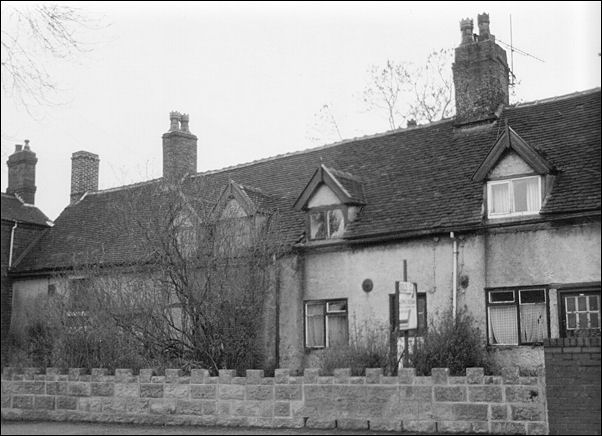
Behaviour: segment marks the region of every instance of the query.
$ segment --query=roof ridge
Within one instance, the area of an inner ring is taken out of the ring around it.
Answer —
[[[596,93],[601,91],[602,87],[597,87],[582,91],[577,91],[563,95],[550,97],[542,99],[533,100],[528,102],[523,102],[508,106],[508,109],[512,109],[520,107],[525,107],[548,103],[567,99],[579,96],[582,96]]]
[[[272,156],[243,163],[233,165],[214,170],[210,170],[193,174],[189,177],[200,177],[233,170],[280,159],[291,156],[300,155],[330,148],[359,141],[374,139],[383,137],[406,131],[417,130],[448,122],[452,120],[452,118],[444,118],[446,119],[439,120],[426,124],[410,127],[393,129],[383,132],[345,139],[340,141],[325,144],[320,146],[279,154]]]
[[[126,185],[119,186],[100,190],[92,191],[87,191],[86,195],[92,195],[108,193],[138,187],[154,183],[160,181],[163,177],[148,180],[147,181],[137,182]]]
[[[315,147],[278,154],[247,162],[232,165],[217,169],[198,172],[189,176],[191,178],[202,177],[248,167],[262,163],[274,161],[292,156],[296,156],[310,153],[360,141],[375,139],[404,132],[423,129],[453,121],[454,117],[450,117],[425,124],[409,127],[393,129],[382,132],[353,137]],[[600,92],[601,86],[587,90],[574,92],[559,96],[519,103],[507,106],[506,109],[512,109],[525,107],[557,101],[583,95],[592,94],[596,92]],[[163,178],[157,178],[146,181],[136,182],[131,184],[89,192],[92,195],[115,192],[133,188],[160,181]]]

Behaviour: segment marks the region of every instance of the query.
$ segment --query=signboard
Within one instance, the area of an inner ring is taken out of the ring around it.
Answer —
[[[399,292],[399,299],[398,303],[399,311],[399,330],[402,331],[416,329],[417,327],[417,298],[416,285],[411,282],[396,282]]]

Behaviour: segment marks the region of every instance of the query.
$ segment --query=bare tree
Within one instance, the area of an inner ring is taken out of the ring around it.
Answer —
[[[373,65],[370,70],[370,81],[364,91],[364,102],[372,109],[380,109],[386,112],[389,128],[392,129],[399,127],[399,121],[403,116],[400,98],[408,86],[410,79],[410,75],[408,71],[408,64],[399,64],[388,59],[384,67]]]
[[[313,121],[308,134],[306,138],[314,142],[334,142],[344,140],[337,121],[331,108],[332,104],[324,104],[319,111],[314,114]]]
[[[128,234],[134,235],[141,251],[146,254],[137,263],[117,269],[102,267],[102,254],[88,258],[75,268],[74,274],[87,277],[87,297],[91,313],[108,315],[120,330],[138,342],[141,351],[151,360],[178,362],[182,365],[208,368],[215,372],[223,367],[239,369],[274,366],[273,355],[266,355],[266,344],[273,346],[273,338],[269,335],[274,319],[271,315],[275,309],[274,292],[274,277],[277,259],[285,251],[278,234],[279,216],[276,210],[261,210],[250,216],[242,212],[239,205],[228,200],[214,205],[183,187],[160,183],[146,191],[130,195],[125,205],[114,211],[119,217],[119,225],[127,229]],[[204,187],[195,187],[194,192],[206,192]],[[153,206],[149,209],[150,198]]]
[[[2,6],[1,56],[2,86],[3,92],[12,97],[28,110],[32,104],[47,104],[52,102],[52,97],[57,88],[57,82],[45,66],[48,59],[72,60],[76,55],[84,51],[84,44],[78,37],[78,32],[91,23],[90,19],[84,16],[79,9],[64,5],[43,3],[31,5],[16,4]]]
[[[389,129],[400,128],[402,121],[412,119],[418,122],[430,122],[445,118],[453,115],[454,103],[454,94],[451,70],[452,50],[441,50],[429,54],[424,66],[417,66],[411,63],[398,63],[388,59],[384,67],[374,65],[370,70],[370,79],[364,91],[364,102],[369,110],[377,109],[382,110],[386,113]]]

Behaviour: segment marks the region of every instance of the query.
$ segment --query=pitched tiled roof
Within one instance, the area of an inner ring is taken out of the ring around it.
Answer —
[[[1,193],[1,220],[15,221],[39,225],[48,227],[52,224],[49,218],[39,209],[33,205],[26,204],[14,195],[3,193]]]
[[[361,180],[366,203],[357,220],[350,224],[345,234],[345,238],[362,238],[396,232],[427,231],[457,227],[465,228],[482,224],[482,182],[473,181],[472,176],[487,156],[506,123],[558,171],[551,193],[542,210],[542,215],[600,210],[600,89],[507,108],[497,123],[466,129],[455,129],[453,119],[353,140],[196,175],[189,180],[187,189],[201,197],[199,201],[213,204],[230,180],[254,189],[245,190],[251,198],[257,197],[251,191],[261,193],[261,201],[270,202],[270,208],[279,212],[282,224],[280,231],[284,242],[291,244],[299,240],[305,229],[305,212],[293,210],[293,205],[320,164]],[[67,207],[56,221],[55,227],[42,238],[35,249],[17,266],[21,272],[69,266],[74,259],[91,250],[102,254],[103,262],[125,262],[144,258],[147,254],[140,246],[138,236],[117,220],[114,208],[132,203],[132,194],[145,199],[131,214],[130,220],[141,219],[160,210],[161,198],[156,192],[157,181],[90,194],[77,204]]]

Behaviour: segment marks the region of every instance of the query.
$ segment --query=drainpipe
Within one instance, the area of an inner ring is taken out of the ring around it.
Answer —
[[[454,232],[450,232],[450,237],[452,241],[453,249],[452,253],[453,253],[452,278],[452,312],[455,319],[457,312],[457,273],[458,249],[457,240],[455,237]]]
[[[13,252],[14,244],[14,235],[15,231],[18,226],[18,222],[16,220],[11,230],[10,244],[9,253],[8,268],[10,269],[12,265]]]

